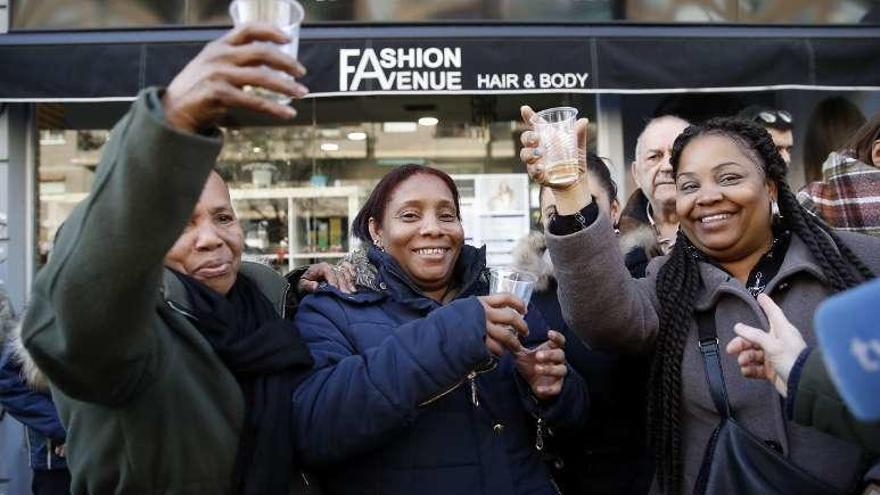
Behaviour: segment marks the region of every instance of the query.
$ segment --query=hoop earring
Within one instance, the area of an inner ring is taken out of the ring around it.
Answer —
[[[777,200],[771,200],[771,221],[776,222],[781,221],[783,217],[780,211]]]

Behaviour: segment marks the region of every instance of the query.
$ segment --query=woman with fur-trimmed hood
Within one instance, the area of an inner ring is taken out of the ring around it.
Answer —
[[[31,490],[36,495],[60,495],[70,493],[70,475],[66,462],[64,447],[66,440],[66,431],[62,425],[50,394],[47,381],[22,345],[20,337],[20,328],[11,312],[11,307],[0,300],[0,305],[10,310],[8,314],[0,317],[3,326],[9,325],[14,328],[4,343],[0,357],[0,405],[14,418],[25,425],[29,451],[29,463],[33,471]],[[6,299],[5,294],[0,294],[0,299]]]
[[[533,232],[518,242],[513,254],[515,267],[537,274],[538,279],[532,299],[532,310],[540,312],[551,328],[558,328],[568,339],[567,353],[570,365],[584,378],[590,391],[591,403],[590,419],[585,429],[569,432],[558,432],[550,449],[555,458],[553,474],[564,493],[619,494],[644,494],[648,491],[653,473],[653,465],[646,447],[644,390],[647,377],[647,360],[639,356],[626,356],[589,350],[565,324],[557,297],[557,286],[552,262],[547,251],[543,232]],[[594,154],[588,154],[587,165],[591,186],[597,186],[591,192],[602,212],[616,222],[620,210],[616,187],[603,160]],[[649,242],[655,242],[653,233],[648,227],[646,236],[636,232],[620,239],[620,247],[625,254],[635,250],[650,250]],[[542,220],[546,223],[555,212],[552,191],[544,187],[540,193]]]

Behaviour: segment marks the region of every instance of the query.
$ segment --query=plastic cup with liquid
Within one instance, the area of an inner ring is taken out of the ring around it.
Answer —
[[[574,183],[579,178],[580,170],[576,127],[577,115],[577,109],[570,107],[554,107],[537,112],[531,119],[534,131],[538,133],[540,141],[539,145],[543,152],[543,169],[548,183],[555,185],[565,185]]]
[[[235,0],[230,4],[229,11],[235,26],[253,22],[269,23],[285,33],[291,41],[277,47],[292,58],[297,58],[299,42],[300,28],[304,15],[304,8],[295,0]],[[287,104],[292,99],[288,96],[263,88],[245,85],[244,90],[282,104]],[[289,74],[278,71],[285,78],[294,79]]]

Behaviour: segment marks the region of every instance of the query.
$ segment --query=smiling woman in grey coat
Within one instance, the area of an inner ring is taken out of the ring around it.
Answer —
[[[549,224],[547,242],[558,280],[561,309],[570,327],[581,330],[580,337],[593,347],[625,351],[646,351],[654,356],[648,393],[649,434],[658,464],[653,493],[692,493],[708,446],[720,418],[711,398],[698,343],[697,314],[711,315],[722,347],[735,337],[732,326],[739,322],[767,330],[768,320],[754,298],[765,292],[782,308],[810,344],[816,343],[811,324],[816,306],[829,295],[872,278],[880,266],[880,241],[871,237],[834,232],[800,207],[785,180],[785,166],[766,131],[746,122],[717,118],[700,126],[691,126],[676,140],[672,158],[677,190],[676,210],[682,224],[672,254],[651,261],[646,280],[632,279],[623,267],[623,261],[611,232],[611,225],[585,193],[587,177],[555,191],[559,215]],[[721,357],[730,405],[738,423],[801,469],[841,492],[856,490],[862,470],[862,451],[855,445],[788,421],[774,389],[767,383],[744,379],[734,357]],[[525,132],[522,155],[534,180],[545,183],[540,157],[541,151],[535,132]],[[523,107],[523,116],[527,122],[532,109]],[[586,124],[578,124],[584,139]]]

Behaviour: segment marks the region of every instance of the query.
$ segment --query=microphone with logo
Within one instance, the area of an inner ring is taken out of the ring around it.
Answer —
[[[821,304],[815,315],[814,327],[831,378],[844,401],[854,416],[860,421],[869,422],[880,420],[880,280],[876,280],[830,298]]]

